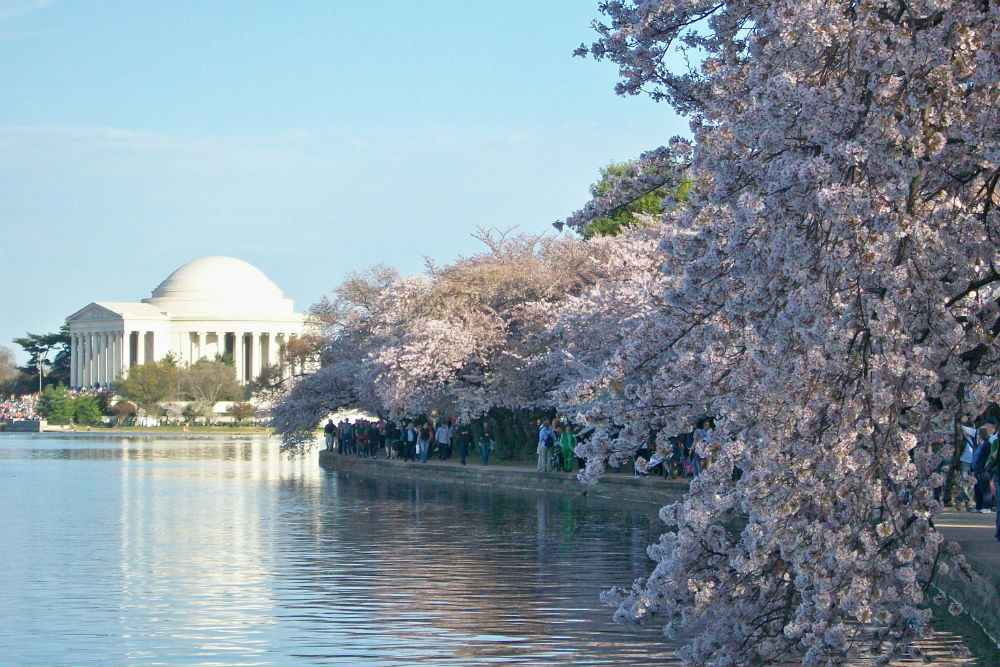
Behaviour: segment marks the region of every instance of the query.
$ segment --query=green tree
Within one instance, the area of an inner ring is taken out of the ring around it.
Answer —
[[[623,228],[633,227],[636,223],[636,214],[656,215],[664,211],[663,201],[672,195],[666,188],[658,188],[640,196],[628,203],[613,210],[607,215],[594,219],[582,229],[582,235],[586,238],[600,235],[611,236],[619,234]],[[591,195],[596,199],[608,194],[613,188],[613,182],[626,176],[627,170],[635,165],[635,160],[622,163],[612,163],[601,169],[601,179],[590,186]],[[680,202],[686,198],[691,182],[686,178],[682,178],[680,185],[672,194],[675,201]]]
[[[148,412],[152,412],[156,404],[172,396],[177,388],[177,367],[165,361],[136,365],[129,368],[126,379],[115,382],[116,393],[124,399],[135,402],[140,408]]]
[[[87,425],[100,424],[102,415],[98,399],[92,395],[81,395],[72,400],[72,405],[74,416],[74,421],[79,424]]]
[[[181,398],[203,404],[207,404],[211,408],[216,402],[226,400],[236,400],[244,398],[244,391],[236,379],[235,367],[231,364],[218,360],[210,360],[203,358],[193,364],[178,371],[178,381]]]
[[[29,355],[29,362],[24,366],[20,370],[33,381],[33,386],[38,387],[38,368],[40,360],[45,369],[46,381],[51,384],[69,384],[70,378],[70,337],[68,325],[64,324],[58,332],[45,334],[35,334],[29,333],[12,341],[26,351]]]
[[[74,402],[65,386],[61,385],[48,385],[42,392],[37,405],[38,414],[53,424],[67,424],[74,418]]]

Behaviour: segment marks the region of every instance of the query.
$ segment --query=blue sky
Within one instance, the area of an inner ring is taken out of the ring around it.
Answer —
[[[579,1],[263,2],[64,2],[40,0],[0,0],[0,222],[4,295],[0,303],[0,346],[27,332],[55,331],[68,315],[92,301],[139,301],[175,268],[199,256],[233,255],[260,267],[302,311],[341,281],[346,273],[383,260],[408,274],[422,270],[425,255],[443,263],[480,249],[470,235],[477,226],[543,231],[584,203],[602,165],[633,157],[687,129],[665,104],[614,95],[615,65],[570,56],[577,44],[593,41],[597,2]]]

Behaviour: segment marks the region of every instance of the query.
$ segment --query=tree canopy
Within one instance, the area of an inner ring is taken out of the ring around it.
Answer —
[[[37,334],[28,333],[23,337],[16,338],[12,341],[22,348],[29,356],[29,362],[20,369],[27,377],[32,378],[36,388],[38,380],[38,361],[42,361],[45,375],[49,382],[68,385],[70,381],[70,339],[69,328],[67,324],[63,324],[57,333]]]
[[[243,398],[244,391],[237,380],[234,365],[224,360],[209,360],[203,358],[186,367],[178,369],[177,373],[178,377],[179,398],[207,405],[211,405],[219,401],[237,400]]]
[[[585,239],[597,235],[617,235],[625,228],[634,227],[641,219],[657,215],[672,207],[670,202],[680,202],[684,200],[690,187],[690,180],[682,178],[673,190],[668,190],[665,185],[648,191],[638,191],[632,201],[623,201],[605,211],[604,213],[588,221],[580,230]],[[612,163],[602,168],[600,180],[590,186],[590,194],[597,200],[610,194],[618,183],[628,178],[637,166],[637,160],[623,163]]]
[[[653,431],[660,442],[702,414],[718,415],[715,439],[721,450],[684,499],[661,513],[672,529],[649,549],[657,565],[650,578],[606,596],[623,622],[660,623],[683,646],[679,655],[691,664],[842,663],[866,654],[887,662],[926,633],[933,603],[928,587],[942,572],[970,576],[956,545],[945,545],[931,522],[941,507],[932,490],[942,484],[934,442],[951,442],[959,415],[980,413],[997,389],[1000,277],[996,270],[997,209],[1000,36],[994,3],[718,2],[667,0],[655,3],[604,3],[596,42],[578,51],[619,65],[621,95],[648,94],[690,117],[693,139],[677,138],[645,155],[630,178],[565,222],[579,229],[606,208],[687,172],[693,181],[686,206],[661,215],[664,282],[653,319],[625,338],[601,373],[574,394],[579,411],[600,428],[585,448],[593,469],[627,455]]]
[[[156,404],[175,394],[178,386],[177,366],[166,361],[149,363],[136,365],[129,367],[126,377],[115,382],[115,391],[121,398],[135,403],[143,410],[152,410]]]
[[[61,385],[49,385],[41,392],[36,409],[39,415],[44,418],[50,423],[60,425],[69,424],[75,414],[75,408],[73,398],[65,387]]]

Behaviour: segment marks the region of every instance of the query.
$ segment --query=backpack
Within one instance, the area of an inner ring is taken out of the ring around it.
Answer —
[[[550,429],[545,436],[545,447],[549,448],[553,447],[555,443],[555,439],[554,434]]]
[[[995,474],[997,469],[997,459],[998,443],[1000,440],[993,442],[990,448],[984,468],[985,471],[991,474]]]

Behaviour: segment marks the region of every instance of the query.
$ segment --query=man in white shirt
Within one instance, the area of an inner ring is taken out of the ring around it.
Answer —
[[[437,426],[435,433],[435,439],[437,443],[440,460],[445,460],[450,457],[451,451],[450,443],[451,439],[451,433],[447,422],[443,422]]]

